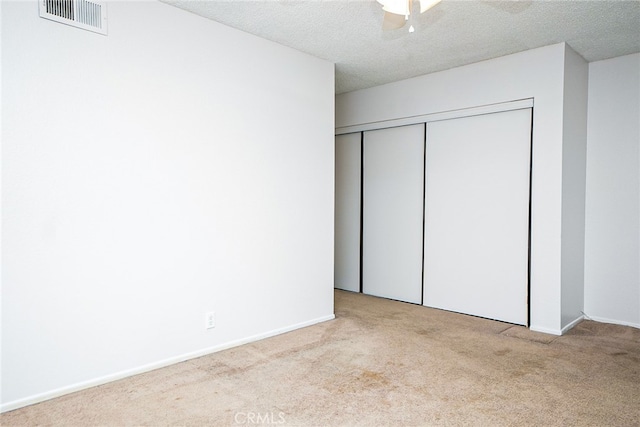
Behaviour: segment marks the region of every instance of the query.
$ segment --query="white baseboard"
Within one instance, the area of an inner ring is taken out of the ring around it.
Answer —
[[[164,367],[224,350],[260,340],[330,320],[335,319],[335,314],[329,315],[259,334],[195,351],[123,371],[86,381],[74,384],[25,398],[5,403],[0,406],[0,412],[5,412],[17,409],[85,389],[104,384]]]
[[[552,329],[543,327],[539,327],[531,325],[529,328],[532,331],[539,332],[547,334],[559,336],[562,335],[562,330],[556,329]]]
[[[562,328],[561,333],[563,335],[579,323],[586,318],[582,315],[577,318],[564,327]]]
[[[574,327],[583,320],[590,320],[602,323],[606,323],[619,325],[632,327],[640,329],[640,324],[636,323],[612,319],[605,318],[596,316],[591,316],[586,314],[579,317],[560,330],[546,328],[542,327],[530,326],[530,330],[554,335],[560,336],[564,334]]]
[[[619,320],[605,318],[596,316],[592,316],[587,314],[586,316],[585,314],[585,319],[590,320],[596,321],[596,322],[613,324],[625,326],[628,326],[640,329],[640,323],[636,323]]]

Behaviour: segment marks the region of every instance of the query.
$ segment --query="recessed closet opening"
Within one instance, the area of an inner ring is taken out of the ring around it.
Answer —
[[[529,321],[531,210],[532,132],[533,99],[364,125],[341,130],[336,137],[336,193],[335,288],[342,289],[528,326]]]

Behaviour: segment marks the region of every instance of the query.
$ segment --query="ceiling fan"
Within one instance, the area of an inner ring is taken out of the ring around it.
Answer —
[[[376,0],[383,6],[382,8],[385,12],[383,23],[383,30],[392,30],[402,28],[410,18],[413,7],[414,0]],[[441,1],[442,0],[417,0],[420,5],[420,13],[423,13]],[[410,23],[409,32],[413,32],[415,31],[414,27]]]

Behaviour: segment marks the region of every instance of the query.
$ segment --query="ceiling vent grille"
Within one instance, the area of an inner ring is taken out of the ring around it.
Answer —
[[[106,1],[98,0],[39,0],[39,12],[41,17],[47,19],[105,35],[107,34],[107,24]]]

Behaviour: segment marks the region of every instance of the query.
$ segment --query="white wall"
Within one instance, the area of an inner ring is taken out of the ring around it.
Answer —
[[[582,319],[584,306],[584,241],[586,158],[587,124],[588,63],[568,46],[566,46],[565,55],[563,124],[562,181],[562,259],[561,326],[565,331]]]
[[[3,77],[2,54],[2,38],[3,30],[2,19],[3,2],[0,0],[0,405],[3,401],[2,384],[2,362],[3,358],[2,343],[2,323],[3,319],[2,314],[2,279],[3,275],[2,250],[2,230],[3,228],[1,219],[3,211],[2,204],[4,198],[2,192],[3,185],[2,184],[2,155],[3,125],[3,95],[2,86]],[[0,412],[2,408],[0,407]]]
[[[441,72],[337,96],[336,101],[336,128],[340,128],[362,124],[528,98],[534,98],[533,148],[532,216],[531,295],[531,329],[557,334],[562,333],[561,309],[562,273],[561,263],[562,211],[564,80],[565,54],[568,49],[564,44],[557,44]]]
[[[589,64],[589,97],[588,120],[585,265],[585,313],[596,320],[640,327],[640,53]]]
[[[2,409],[6,410],[77,389],[333,317],[334,96],[332,64],[234,30],[158,2],[109,2],[109,33],[107,37],[41,19],[35,2],[2,2],[2,37]],[[215,309],[217,328],[205,331],[204,314]]]

